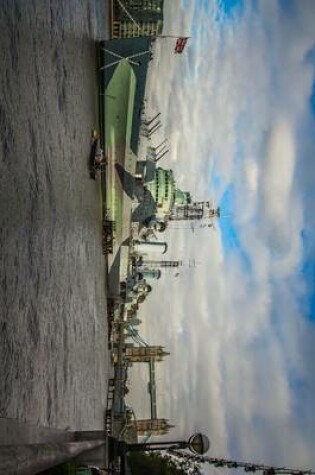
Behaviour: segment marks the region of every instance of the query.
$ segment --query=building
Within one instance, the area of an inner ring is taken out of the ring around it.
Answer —
[[[125,351],[125,357],[127,361],[131,363],[140,362],[146,362],[148,363],[154,361],[158,362],[163,361],[165,356],[169,355],[169,353],[165,351],[162,346],[138,346],[140,347],[132,346],[127,345]]]
[[[137,420],[133,423],[135,430],[136,430],[138,435],[145,435],[146,433],[150,433],[153,435],[162,435],[166,434],[169,430],[171,428],[175,426],[169,424],[167,419],[139,419],[141,420]]]
[[[129,38],[143,36],[148,36],[153,37],[161,34],[163,27],[163,6],[164,0],[110,0],[110,38]]]

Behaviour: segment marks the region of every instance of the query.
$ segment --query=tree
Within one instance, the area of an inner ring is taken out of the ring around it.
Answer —
[[[146,475],[149,473],[152,475],[201,475],[200,469],[198,463],[182,458],[170,453],[164,453],[157,452],[153,453],[133,453],[128,456],[128,462],[132,475]]]

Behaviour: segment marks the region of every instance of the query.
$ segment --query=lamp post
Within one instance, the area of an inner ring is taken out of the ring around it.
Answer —
[[[210,442],[207,436],[200,433],[196,433],[191,436],[187,441],[175,441],[157,442],[143,443],[127,444],[127,450],[131,452],[138,451],[166,450],[189,449],[193,454],[198,455],[203,455],[209,450],[210,446]]]
[[[112,460],[116,457],[125,457],[127,453],[132,452],[162,451],[169,450],[176,451],[180,449],[189,449],[191,453],[197,456],[202,456],[210,449],[210,442],[208,437],[200,433],[195,433],[187,441],[179,440],[175,441],[139,443],[130,444],[113,438],[109,438],[109,449],[110,459]]]

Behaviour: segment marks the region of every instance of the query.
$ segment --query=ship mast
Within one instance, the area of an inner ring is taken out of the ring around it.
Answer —
[[[170,221],[181,221],[204,220],[210,220],[220,217],[220,208],[215,206],[208,201],[203,201],[201,202],[196,202],[182,205],[178,204],[173,207],[172,212],[170,216]]]

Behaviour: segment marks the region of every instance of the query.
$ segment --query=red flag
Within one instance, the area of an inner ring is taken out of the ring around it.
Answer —
[[[177,39],[175,47],[174,52],[179,54],[183,52],[184,49],[186,44],[187,44],[189,38],[187,37],[181,37]]]

